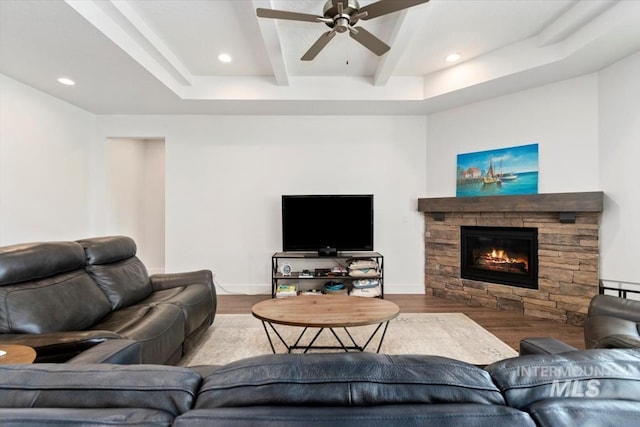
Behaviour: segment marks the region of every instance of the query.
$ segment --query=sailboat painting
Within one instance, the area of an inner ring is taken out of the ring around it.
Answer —
[[[482,196],[538,194],[538,143],[479,152],[460,154],[457,157],[456,197]]]

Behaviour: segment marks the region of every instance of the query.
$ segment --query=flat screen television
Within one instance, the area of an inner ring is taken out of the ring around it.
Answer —
[[[282,195],[282,239],[283,251],[316,251],[321,255],[334,255],[339,251],[373,251],[373,195]]]

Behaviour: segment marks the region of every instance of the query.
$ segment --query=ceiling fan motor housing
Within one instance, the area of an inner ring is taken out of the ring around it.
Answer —
[[[341,14],[337,6],[334,5],[332,0],[328,0],[324,6],[323,11],[323,16],[328,19],[332,19],[332,22],[325,22],[326,25],[331,28],[335,28],[336,32],[343,33],[349,30],[349,26],[355,25],[358,21],[359,17],[352,19],[352,14],[357,13],[359,9],[359,3],[355,0],[348,0],[348,7],[343,9]]]

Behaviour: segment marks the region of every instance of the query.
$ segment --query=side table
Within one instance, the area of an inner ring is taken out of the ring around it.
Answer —
[[[23,345],[0,345],[0,364],[28,364],[33,363],[36,358],[36,352],[33,348]],[[6,354],[2,354],[3,351]]]

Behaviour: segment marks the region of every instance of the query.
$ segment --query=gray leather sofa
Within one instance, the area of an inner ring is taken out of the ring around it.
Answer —
[[[625,299],[608,295],[596,295],[590,302],[588,313],[584,328],[584,340],[586,349],[601,348],[640,348],[640,301]],[[576,350],[576,348],[554,338],[544,337],[526,339],[520,342],[520,355],[537,354],[557,354]]]
[[[0,344],[24,344],[36,349],[38,356],[36,362],[63,362],[104,341],[126,339],[140,343],[140,363],[175,364],[198,340],[213,321],[216,309],[216,294],[211,272],[207,270],[173,274],[148,275],[146,267],[136,256],[136,244],[131,238],[122,236],[108,236],[75,241],[31,243],[0,247]]]
[[[535,355],[504,360],[483,369],[460,361],[435,356],[403,355],[396,356],[368,353],[268,355],[246,359],[220,367],[203,366],[192,368],[152,365],[66,364],[0,365],[0,423],[3,427],[47,425],[103,426],[306,426],[448,426],[581,426],[637,426],[640,419],[640,350],[585,350],[556,355]]]

